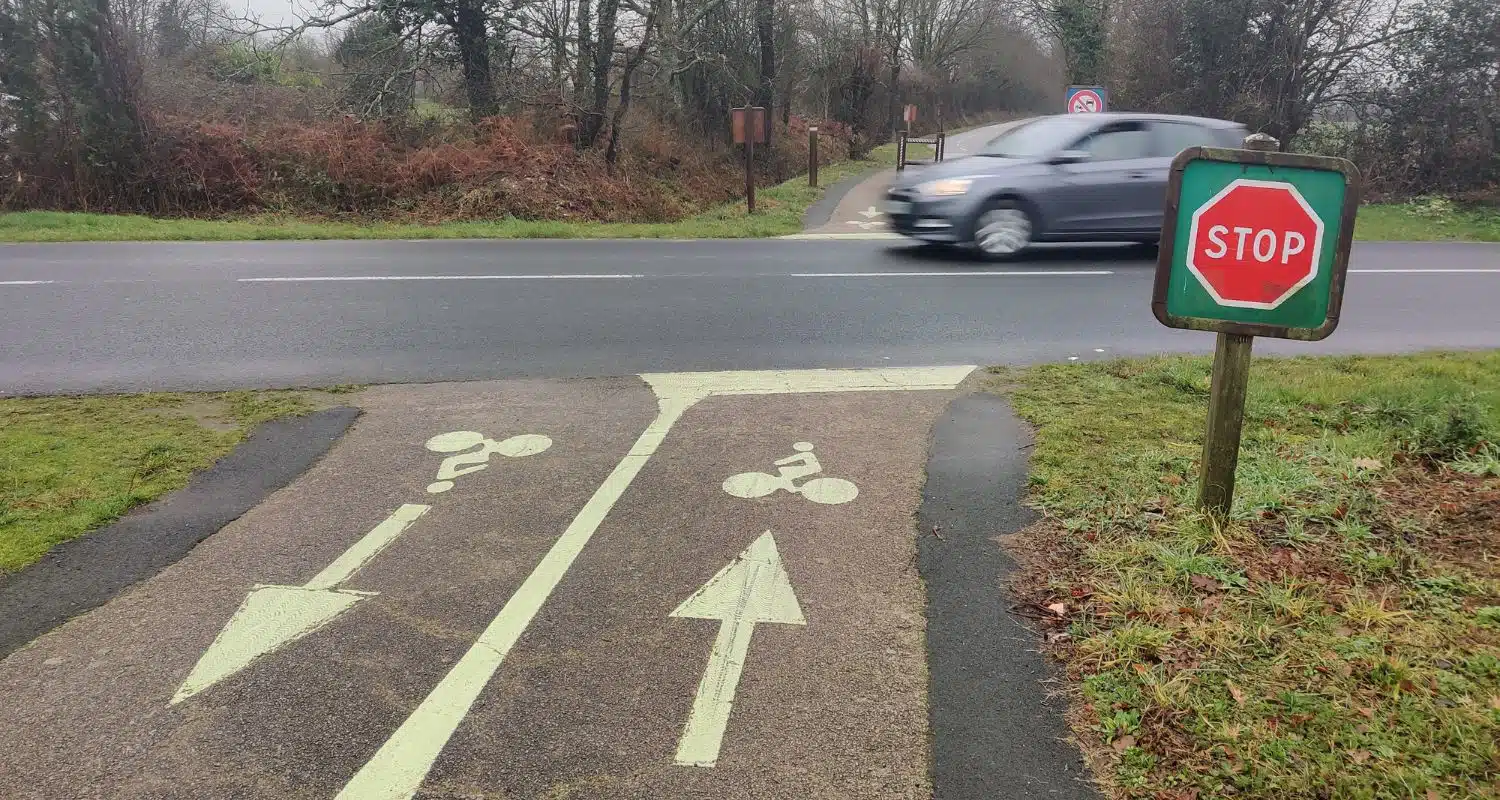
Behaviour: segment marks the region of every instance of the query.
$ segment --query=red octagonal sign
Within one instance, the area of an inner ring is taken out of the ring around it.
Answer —
[[[1185,264],[1219,305],[1231,307],[1274,310],[1317,276],[1325,225],[1295,186],[1287,183],[1238,178],[1193,212]]]

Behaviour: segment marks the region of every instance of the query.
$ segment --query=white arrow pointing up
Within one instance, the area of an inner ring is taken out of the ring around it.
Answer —
[[[428,505],[404,504],[347,550],[309,582],[301,586],[256,585],[195,666],[170,701],[176,704],[241,671],[257,658],[290,644],[326,624],[363,599],[376,593],[336,588],[393,541],[430,509]]]
[[[674,617],[722,620],[676,755],[678,765],[712,767],[716,762],[756,623],[807,624],[783,565],[771,531],[766,532],[669,615]]]

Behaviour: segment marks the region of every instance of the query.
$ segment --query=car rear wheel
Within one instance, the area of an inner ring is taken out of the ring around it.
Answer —
[[[974,226],[973,245],[983,257],[999,260],[1014,258],[1031,245],[1034,225],[1030,215],[1018,202],[1010,200],[999,200],[991,203],[979,214]]]

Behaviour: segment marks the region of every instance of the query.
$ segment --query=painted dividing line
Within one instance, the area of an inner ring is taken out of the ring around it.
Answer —
[[[1419,274],[1430,273],[1453,274],[1500,274],[1500,268],[1392,268],[1388,269],[1349,269],[1348,272],[1353,273],[1380,274]]]
[[[790,277],[807,278],[880,278],[903,277],[974,277],[987,276],[1048,277],[1071,276],[1104,276],[1113,275],[1114,271],[1104,270],[1054,270],[1050,271],[1032,270],[992,271],[966,270],[961,271],[893,272],[848,272],[826,273],[792,273]]]
[[[12,280],[8,281],[0,281],[0,286],[18,286],[41,285],[48,285],[57,282],[52,280]]]
[[[629,279],[646,277],[641,274],[528,274],[526,275],[416,275],[394,276],[295,276],[239,278],[237,282],[254,283],[342,282],[432,281],[501,280],[558,280],[581,279]]]

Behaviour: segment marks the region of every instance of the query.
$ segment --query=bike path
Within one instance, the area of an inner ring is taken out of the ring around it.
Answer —
[[[24,798],[785,797],[931,798],[923,587],[918,573],[915,525],[931,429],[971,370],[962,368],[678,374],[586,381],[521,381],[370,389],[359,397],[364,416],[318,465],[162,573],[0,661],[0,796]]]

